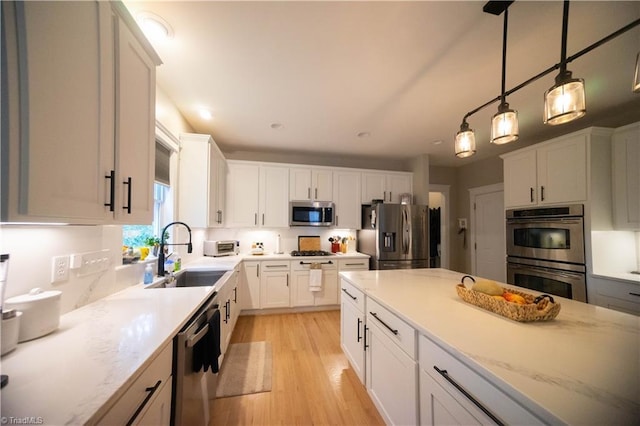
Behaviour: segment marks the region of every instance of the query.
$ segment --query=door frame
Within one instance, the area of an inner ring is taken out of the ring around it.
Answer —
[[[476,276],[476,250],[475,246],[476,242],[476,238],[475,233],[477,228],[476,225],[476,211],[474,207],[477,196],[497,192],[504,192],[504,183],[496,183],[498,184],[493,184],[469,189],[470,209],[470,224],[471,232],[469,233],[469,237],[471,252],[471,274]],[[505,275],[506,273],[506,241],[503,241],[503,252],[505,256]],[[503,211],[504,209],[504,200],[503,202]],[[506,280],[506,274],[505,276],[505,282]]]
[[[449,243],[450,239],[449,230],[450,200],[450,185],[438,184],[429,184],[429,192],[437,192],[442,193],[444,199],[441,214],[441,263],[440,268],[449,269],[450,256],[449,253]]]

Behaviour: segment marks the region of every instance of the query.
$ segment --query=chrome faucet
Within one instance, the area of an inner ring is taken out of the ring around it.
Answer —
[[[161,277],[165,276],[164,261],[165,263],[164,248],[166,246],[187,245],[187,253],[192,253],[192,238],[191,229],[185,222],[175,221],[177,222],[172,222],[165,226],[161,233],[159,250],[158,257],[157,274]],[[172,226],[178,224],[182,225],[186,227],[189,233],[189,243],[173,243],[171,244],[165,243],[165,233],[168,228]]]

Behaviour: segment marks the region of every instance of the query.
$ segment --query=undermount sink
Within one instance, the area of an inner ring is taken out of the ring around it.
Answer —
[[[188,287],[209,286],[213,286],[227,271],[190,271],[186,270],[179,273],[175,276],[174,282],[171,282],[171,278],[167,276],[164,280],[156,284],[149,285],[147,288],[167,288]]]

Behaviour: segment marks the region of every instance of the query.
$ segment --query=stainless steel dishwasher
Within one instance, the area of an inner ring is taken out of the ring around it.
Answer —
[[[195,351],[200,349],[198,343],[211,336],[210,333],[217,332],[218,336],[220,331],[219,314],[219,306],[217,300],[217,293],[216,291],[187,323],[174,339],[174,376],[173,409],[172,425],[205,425],[209,423],[209,401],[208,388],[215,389],[215,383],[207,383],[217,380],[217,374],[213,373],[211,368],[205,369],[194,365],[194,357],[200,356]],[[217,330],[210,329],[217,322]]]

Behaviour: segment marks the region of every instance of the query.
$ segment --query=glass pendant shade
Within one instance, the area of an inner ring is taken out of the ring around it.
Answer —
[[[556,78],[556,84],[545,93],[544,116],[544,123],[551,125],[563,124],[579,118],[586,114],[586,104],[584,86],[584,79],[571,79],[571,71],[565,71],[560,73]]]
[[[517,140],[519,136],[517,111],[509,109],[507,103],[500,105],[498,113],[493,116],[491,130],[491,143],[499,145],[509,143]]]
[[[637,55],[635,69],[633,85],[633,92],[638,93],[640,93],[640,51]]]
[[[468,124],[465,121],[461,126],[460,131],[456,134],[455,141],[455,155],[460,158],[470,157],[475,154],[476,150],[475,135],[473,130],[469,128]]]

